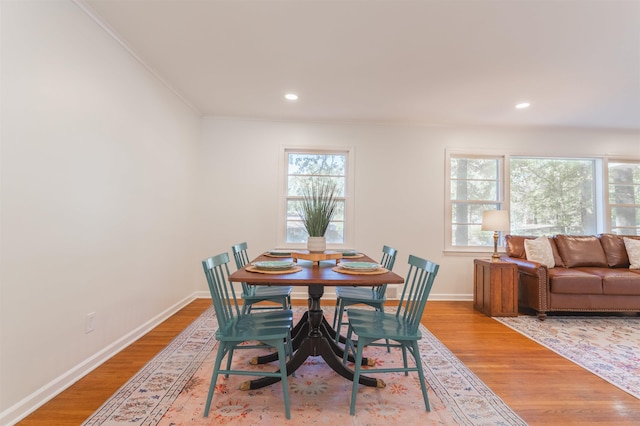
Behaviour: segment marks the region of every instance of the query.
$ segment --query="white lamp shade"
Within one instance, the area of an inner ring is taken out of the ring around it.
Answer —
[[[486,231],[509,231],[510,229],[509,212],[505,210],[492,210],[483,212],[482,225],[481,230]]]

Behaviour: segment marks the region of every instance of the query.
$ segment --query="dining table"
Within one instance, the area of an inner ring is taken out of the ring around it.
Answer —
[[[254,267],[255,262],[273,261],[275,256],[266,251],[244,267],[232,273],[229,277],[230,282],[242,282],[254,285],[287,286],[307,286],[308,298],[308,308],[291,330],[293,354],[287,362],[287,375],[290,375],[298,369],[308,357],[321,357],[335,372],[352,381],[355,372],[342,363],[344,349],[336,343],[336,332],[324,316],[321,303],[325,287],[348,286],[376,286],[386,284],[403,284],[404,278],[380,266],[372,271],[356,271],[342,267],[340,262],[347,262],[351,259],[329,251],[322,255],[316,256],[305,251],[277,254],[280,260],[290,260],[295,263],[292,268],[282,271],[261,271]],[[278,377],[261,377],[242,384],[241,390],[257,389],[279,381]],[[373,387],[386,387],[383,380],[361,375],[359,379],[360,384]],[[252,359],[252,364],[262,364],[277,360],[277,352]],[[365,254],[359,253],[351,260],[361,262],[377,262]],[[362,364],[367,365],[369,360],[363,359]],[[349,355],[349,360],[353,361],[353,357]]]

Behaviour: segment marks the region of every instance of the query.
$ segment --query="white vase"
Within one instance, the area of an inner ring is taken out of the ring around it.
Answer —
[[[326,249],[326,238],[324,237],[308,237],[307,246],[308,251],[311,253],[323,253]]]

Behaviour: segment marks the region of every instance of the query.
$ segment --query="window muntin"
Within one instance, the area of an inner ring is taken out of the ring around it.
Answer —
[[[608,170],[608,199],[610,223],[611,232],[622,235],[640,235],[640,162],[609,161],[607,166]]]
[[[345,223],[346,218],[347,188],[348,152],[286,150],[286,222],[284,243],[289,244],[300,244],[306,242],[308,236],[296,208],[302,197],[301,188],[312,180],[330,180],[337,185],[339,195],[338,200],[338,210],[326,233],[327,244],[345,244],[346,240]]]

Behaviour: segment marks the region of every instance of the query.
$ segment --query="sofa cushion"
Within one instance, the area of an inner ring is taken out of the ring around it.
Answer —
[[[602,294],[602,279],[600,276],[577,269],[553,268],[548,271],[550,292],[554,293],[573,294]]]
[[[506,252],[507,256],[522,259],[526,259],[524,243],[525,240],[531,240],[537,237],[531,236],[505,235],[506,247]],[[556,267],[564,267],[564,264],[559,254],[554,238],[548,238],[553,252],[554,258],[554,263]]]
[[[608,268],[576,268],[578,270],[602,277],[602,290],[604,295],[625,295],[636,296],[640,295],[640,275],[629,270],[617,268],[618,269]]]
[[[571,268],[585,266],[604,267],[608,267],[607,259],[602,246],[598,237],[594,236],[582,236],[558,235],[554,238],[560,255],[566,268]]]
[[[624,237],[623,239],[629,260],[629,269],[640,269],[640,240]]]
[[[505,241],[506,245],[505,248],[507,256],[522,259],[526,259],[524,241],[528,239],[535,239],[535,237],[529,236],[509,235],[505,235]]]
[[[605,273],[602,279],[602,292],[605,294],[617,294],[631,296],[640,296],[640,277],[629,270],[619,269],[609,269],[608,273]]]
[[[609,267],[614,268],[629,268],[629,260],[623,239],[623,237],[615,234],[600,234],[599,236]]]
[[[535,239],[525,239],[524,243],[526,259],[530,261],[534,261],[542,264],[550,268],[554,268],[555,264],[552,248],[548,238],[543,236]]]

